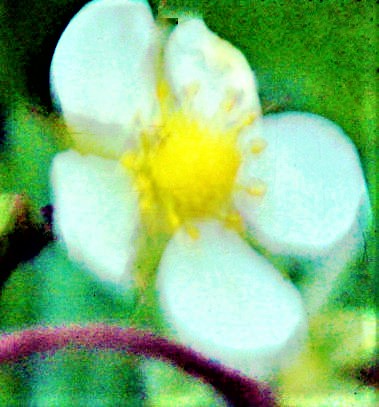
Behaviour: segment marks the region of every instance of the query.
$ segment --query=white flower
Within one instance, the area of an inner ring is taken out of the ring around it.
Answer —
[[[51,76],[53,93],[75,142],[75,149],[60,153],[54,159],[52,173],[56,228],[71,257],[81,262],[102,278],[131,287],[136,235],[141,224],[149,228],[167,228],[173,233],[158,267],[157,286],[162,310],[168,323],[180,340],[207,355],[251,375],[268,376],[300,350],[307,331],[306,313],[314,311],[323,300],[336,274],[351,260],[362,243],[369,210],[366,187],[356,150],[340,128],[324,118],[310,114],[293,112],[262,117],[254,75],[242,54],[209,30],[201,19],[184,19],[170,32],[154,23],[150,10],[144,2],[116,0],[97,0],[89,3],[73,18],[60,39],[52,61]],[[270,259],[296,260],[306,277],[296,286],[240,236],[243,223],[248,234]]]

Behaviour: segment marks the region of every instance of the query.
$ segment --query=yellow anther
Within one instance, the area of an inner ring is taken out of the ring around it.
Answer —
[[[264,139],[260,138],[256,138],[252,140],[251,145],[251,152],[254,154],[258,154],[262,152],[266,147],[267,146],[267,142]]]
[[[200,233],[199,229],[192,224],[188,223],[185,226],[185,230],[188,235],[194,240],[195,240],[199,239],[200,235]]]
[[[254,112],[251,112],[247,113],[239,120],[237,122],[234,126],[234,131],[239,132],[247,126],[251,125],[255,120],[257,118],[257,114],[254,113]]]
[[[221,107],[225,112],[229,112],[235,107],[237,100],[237,96],[235,95],[230,95],[232,96],[228,97],[222,102]]]
[[[267,190],[267,188],[266,184],[261,181],[255,181],[253,185],[245,190],[252,196],[259,197],[260,197],[264,196]]]
[[[251,113],[246,114],[241,121],[242,126],[244,127],[252,124],[256,118],[258,116],[253,112],[249,112]]]
[[[225,225],[230,228],[237,231],[237,232],[242,233],[245,229],[244,223],[242,218],[240,214],[236,212],[233,211],[226,216],[224,220]]]
[[[168,209],[167,214],[167,219],[172,231],[175,231],[180,225],[180,219],[176,212],[172,209]]]

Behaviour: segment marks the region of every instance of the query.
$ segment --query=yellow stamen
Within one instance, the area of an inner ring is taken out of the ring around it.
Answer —
[[[241,128],[247,126],[251,125],[253,123],[257,116],[254,112],[249,112],[251,113],[247,113],[245,117],[242,119],[240,124]]]
[[[188,235],[194,240],[195,240],[199,239],[200,235],[200,233],[199,229],[192,224],[188,223],[186,224],[185,225],[185,230]]]
[[[236,104],[238,99],[238,95],[237,92],[232,91],[228,91],[230,92],[227,92],[227,96],[221,105],[221,109],[225,111],[225,112],[229,112],[234,108]]]
[[[251,152],[254,154],[258,154],[262,152],[266,147],[267,146],[267,142],[264,139],[260,138],[256,138],[252,140],[251,145]]]
[[[242,218],[240,214],[238,212],[232,211],[224,218],[224,220],[225,226],[229,228],[233,229],[240,233],[242,233],[245,229],[244,223]]]
[[[267,190],[267,186],[262,182],[260,182],[256,181],[253,186],[249,187],[246,191],[252,196],[256,197],[260,197],[264,196]]]
[[[231,195],[235,189],[235,180],[241,161],[241,156],[237,140],[241,128],[255,119],[255,114],[249,112],[241,122],[226,129],[216,120],[207,123],[198,112],[191,111],[191,101],[199,90],[199,83],[193,83],[185,89],[185,99],[182,105],[178,107],[173,104],[167,83],[163,82],[159,84],[157,92],[161,105],[161,115],[159,126],[141,130],[141,141],[136,149],[123,155],[121,159],[122,165],[134,173],[134,184],[140,196],[140,208],[146,222],[154,221],[154,217],[158,217],[155,226],[165,224],[169,232],[173,232],[183,225],[188,234],[195,240],[200,234],[193,222],[200,219],[211,218],[220,219],[238,231],[243,229],[242,221],[239,215],[233,212]],[[235,93],[231,93],[231,98],[225,101],[224,107],[229,103],[228,109],[232,109],[239,96]],[[255,191],[253,195],[259,195],[259,185],[251,188]]]
[[[167,216],[167,220],[172,231],[174,231],[178,229],[181,224],[181,221],[178,215],[175,211],[172,205],[168,205],[168,206],[166,209]]]

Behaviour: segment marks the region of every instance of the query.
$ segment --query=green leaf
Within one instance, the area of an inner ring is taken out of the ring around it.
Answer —
[[[91,322],[101,322],[127,326],[134,306],[134,300],[130,293],[123,292],[111,286],[105,286],[94,278],[86,271],[69,261],[64,251],[56,244],[51,244],[33,263],[20,266],[7,282],[0,302],[0,317],[2,328],[11,331],[21,327],[40,325],[85,324]],[[8,396],[8,406],[20,399],[32,400],[35,405],[63,406],[68,405],[87,405],[94,401],[104,405],[122,405],[139,406],[144,393],[142,377],[137,359],[120,353],[110,352],[92,352],[72,350],[63,350],[53,355],[37,356],[30,359],[21,373],[19,367],[0,369],[0,399]],[[26,376],[25,371],[30,371]]]
[[[36,112],[29,106],[20,102],[12,107],[11,112],[6,121],[6,141],[2,159],[8,171],[6,183],[7,190],[16,193],[25,194],[29,199],[32,207],[35,213],[39,213],[39,208],[49,203],[49,170],[53,156],[65,146],[66,141],[62,127],[56,119],[52,118],[48,118]]]
[[[149,361],[143,364],[146,376],[146,386],[148,397],[148,407],[174,407],[178,406],[185,407],[195,407],[199,406],[206,407],[221,407],[226,405],[220,396],[216,395],[212,388],[181,372],[169,365],[159,361]]]
[[[15,198],[13,194],[0,193],[0,237],[8,232],[11,227],[14,220],[14,202]],[[1,248],[0,251],[1,254]]]

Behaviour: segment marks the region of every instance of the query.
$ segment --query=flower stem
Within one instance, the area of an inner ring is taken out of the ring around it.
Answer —
[[[30,356],[35,353],[46,352],[52,353],[67,346],[84,347],[88,349],[104,349],[127,352],[139,356],[156,358],[175,365],[187,373],[211,385],[224,396],[225,400],[232,406],[244,407],[270,407],[276,405],[273,395],[267,385],[259,383],[243,375],[239,372],[228,368],[214,361],[209,360],[191,349],[162,337],[157,336],[148,331],[101,324],[91,324],[83,327],[79,326],[43,327],[3,335],[0,339],[0,363],[15,362],[20,359]]]

